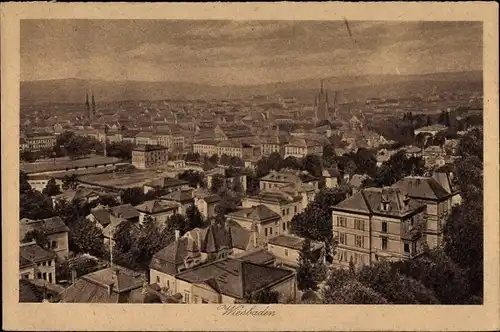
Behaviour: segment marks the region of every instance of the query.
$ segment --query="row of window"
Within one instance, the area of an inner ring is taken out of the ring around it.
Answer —
[[[42,279],[48,281],[50,283],[54,282],[53,281],[53,276],[51,272],[48,273],[44,272],[45,273],[38,272],[37,275],[37,279]]]
[[[41,263],[38,263],[37,266],[39,267],[44,266],[42,267],[48,266],[52,266],[52,260],[48,260],[50,261],[45,261]]]
[[[282,209],[282,216],[289,215],[290,215],[290,208],[285,208],[287,209]],[[294,206],[294,214],[297,214],[297,206]]]
[[[358,230],[365,231],[367,230],[366,223],[366,221],[361,219],[354,219],[354,228]],[[337,226],[346,228],[347,226],[347,218],[342,216],[338,216],[337,219]],[[381,222],[381,232],[386,233],[388,232],[388,227],[387,222]],[[411,220],[411,225],[413,225],[413,217]]]
[[[355,241],[354,242],[356,247],[363,248],[365,248],[365,238],[364,236],[356,235],[354,237]],[[347,234],[345,233],[340,232],[338,233],[339,243],[342,244],[347,245]]]

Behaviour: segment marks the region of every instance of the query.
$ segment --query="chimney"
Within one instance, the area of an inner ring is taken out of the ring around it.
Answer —
[[[112,290],[114,283],[115,282],[110,282],[112,283],[108,283],[107,286],[108,295],[111,295],[112,294]]]
[[[178,241],[180,237],[180,231],[179,230],[175,230],[175,240]]]
[[[142,287],[142,291],[141,289],[142,294],[146,294],[148,289],[149,284],[147,278],[147,273],[145,270],[142,274],[142,280],[143,282]]]
[[[72,269],[71,272],[71,279],[73,285],[76,282],[77,278],[77,271],[74,269]]]

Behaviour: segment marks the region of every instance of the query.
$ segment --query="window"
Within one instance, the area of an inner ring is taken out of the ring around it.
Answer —
[[[387,250],[388,246],[388,239],[386,237],[382,237],[381,240],[381,244],[382,250]]]
[[[339,233],[339,243],[344,244],[346,244],[347,240],[346,242],[346,234],[344,233]]]
[[[289,215],[290,214],[290,210],[288,207],[286,210],[286,214]]]
[[[168,289],[170,289],[170,283],[168,279],[166,284]]]
[[[285,216],[285,210],[283,208],[282,212],[282,215]]]
[[[37,279],[41,279],[42,277],[42,275],[39,271],[37,274]]]
[[[48,273],[48,279],[49,283],[52,283],[52,273]]]
[[[294,206],[294,212],[296,215],[297,211],[297,206]]]
[[[286,223],[283,223],[283,231],[286,231]]]
[[[44,272],[43,275],[43,279],[46,280],[47,280],[47,273]]]
[[[382,232],[385,233],[387,233],[387,222],[382,222],[381,229],[382,227]]]
[[[364,231],[364,220],[356,219],[354,221],[355,225],[355,229],[361,230]]]
[[[160,276],[156,276],[156,283],[160,284]]]
[[[285,256],[288,256],[288,251],[289,250],[285,249]]]
[[[29,273],[26,273],[22,274],[22,279],[29,279],[30,274]]]
[[[268,236],[268,228],[264,228],[264,232],[266,237]]]
[[[408,243],[404,243],[404,252],[406,253],[410,253],[410,247]]]
[[[356,247],[360,247],[363,248],[364,246],[364,237],[362,236],[355,236],[355,243]]]
[[[193,303],[198,303],[198,296],[194,295],[193,298]]]
[[[186,292],[185,293],[184,297],[185,303],[189,304],[190,302],[190,294]]]
[[[337,217],[337,220],[338,226],[343,227],[347,227],[347,218],[345,217],[339,217],[341,216]]]
[[[48,262],[48,266],[52,266],[52,260],[51,260],[49,261]]]
[[[46,262],[42,262],[42,266],[44,266],[45,267],[47,263]]]

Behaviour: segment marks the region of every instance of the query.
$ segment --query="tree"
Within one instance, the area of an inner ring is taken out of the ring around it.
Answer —
[[[166,224],[169,229],[170,230],[174,231],[177,230],[181,233],[179,234],[182,235],[188,230],[188,221],[186,217],[182,215],[178,214],[174,214],[167,219]]]
[[[179,174],[178,173],[178,178],[182,180],[187,181],[191,187],[195,187],[196,188],[198,186],[203,187],[204,183],[203,178],[203,174],[199,172],[191,170],[187,170],[183,172]]]
[[[276,152],[272,152],[267,159],[268,166],[270,170],[280,171],[283,167],[283,160],[280,154]]]
[[[262,290],[257,292],[253,292],[247,295],[246,299],[246,303],[264,304],[279,303],[279,293],[275,291],[272,291],[268,289],[267,289]]]
[[[97,200],[97,204],[100,205],[104,206],[113,207],[119,205],[119,204],[118,200],[114,197],[110,195],[101,195]]]
[[[128,188],[121,192],[121,200],[123,204],[130,204],[134,206],[138,205],[144,202],[145,201],[145,197],[144,190],[140,187],[134,187],[132,188]]]
[[[71,231],[70,238],[74,244],[74,248],[78,248],[78,252],[87,253],[97,256],[102,256],[104,250],[104,246],[102,234],[101,230],[94,224],[88,220],[84,218],[79,218],[74,222],[70,228]]]
[[[188,162],[199,162],[201,158],[200,154],[196,152],[195,153],[189,152],[188,152],[185,157],[185,161]]]
[[[61,193],[60,186],[57,184],[56,183],[55,179],[52,177],[48,182],[46,186],[43,190],[42,193],[48,197],[55,196]]]
[[[322,174],[322,161],[320,157],[316,155],[306,155],[303,161],[304,169],[306,170],[312,175],[316,177],[320,177]]]
[[[245,165],[244,161],[240,158],[236,156],[232,156],[229,161],[229,165],[233,167],[244,167]]]
[[[427,116],[426,125],[428,126],[432,125],[432,121],[430,116],[429,115]]]
[[[223,175],[219,174],[215,174],[212,178],[210,190],[212,193],[217,194],[225,187],[225,179]]]
[[[20,152],[20,160],[23,161],[31,163],[36,161],[36,155],[32,151],[26,150],[24,150]]]
[[[470,300],[470,292],[466,273],[448,256],[441,249],[438,249],[427,252],[426,254],[414,259],[394,263],[394,267],[402,274],[415,279],[421,282],[425,286],[434,292],[437,298],[441,304],[467,304]]]
[[[386,262],[382,262],[371,266],[366,266],[361,269],[357,275],[357,280],[366,286],[371,288],[390,302],[396,304],[435,304],[439,303],[434,293],[417,280],[400,274],[397,270],[392,268],[390,264]]]
[[[232,188],[231,188],[234,192],[238,194],[242,194],[243,193],[243,189],[241,180],[240,176],[235,176],[232,184]]]
[[[122,141],[124,142],[114,142],[110,144],[107,145],[107,156],[119,158],[125,160],[131,160],[132,156],[132,151],[134,147],[133,143],[126,141]]]
[[[475,128],[469,132],[461,138],[457,147],[457,155],[465,157],[468,156],[477,156],[482,162],[483,158],[483,131],[479,129]]]
[[[432,141],[432,145],[437,146],[441,146],[441,147],[445,144],[446,140],[447,132],[445,131],[440,131],[433,137]]]
[[[115,244],[115,250],[121,253],[125,253],[130,251],[133,245],[133,240],[131,228],[132,226],[130,222],[124,221],[126,222],[122,222],[115,228],[113,236]]]
[[[44,248],[48,248],[49,246],[49,241],[46,230],[40,229],[33,229],[35,230],[28,231],[25,235],[21,242],[24,243],[28,243],[33,241],[37,243],[40,246]]]
[[[332,217],[331,210],[332,206],[339,203],[347,197],[347,193],[345,188],[327,188],[319,192],[316,196],[313,202],[310,203],[304,211],[294,216],[291,221],[291,230],[294,234],[317,241],[324,242],[328,245],[333,245],[332,226]]]
[[[219,156],[217,154],[213,154],[209,159],[210,162],[215,165],[219,163]]]
[[[388,304],[387,299],[373,289],[355,280],[349,280],[338,289],[330,290],[325,294],[324,299],[324,304]]]
[[[223,154],[220,158],[219,164],[220,163],[222,165],[229,165],[230,163],[230,156],[226,155],[227,154]]]
[[[301,160],[297,158],[292,156],[288,156],[288,157],[284,159],[283,164],[283,168],[299,170],[304,170],[303,165]]]
[[[37,191],[32,189],[29,183],[28,184],[27,176],[24,172],[20,172],[20,218],[26,218],[35,220],[48,218],[52,217],[56,215],[52,204],[52,200],[43,194]]]
[[[78,179],[76,174],[67,175],[67,174],[63,177],[62,182],[62,189],[64,190],[73,189],[73,190],[77,188],[78,183]]]
[[[190,230],[196,228],[200,228],[204,226],[204,219],[201,213],[198,209],[194,204],[193,202],[186,210],[187,226],[187,230]]]
[[[299,264],[297,268],[297,285],[300,290],[317,290],[318,288],[316,279],[314,277],[314,267],[310,257],[311,249],[311,241],[306,238],[304,242],[301,250],[299,254]]]

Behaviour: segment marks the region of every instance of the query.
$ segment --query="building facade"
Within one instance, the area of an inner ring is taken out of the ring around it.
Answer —
[[[132,150],[132,165],[139,169],[143,169],[160,167],[166,165],[168,158],[167,148],[155,145],[143,145],[137,147]]]

